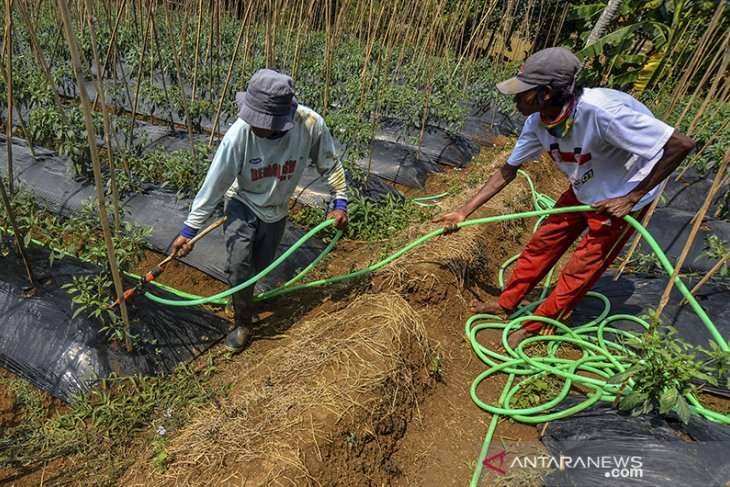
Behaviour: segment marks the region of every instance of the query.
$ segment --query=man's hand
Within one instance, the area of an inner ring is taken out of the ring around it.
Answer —
[[[456,211],[441,215],[436,217],[431,220],[434,223],[444,223],[444,235],[455,232],[459,230],[458,224],[465,221],[466,217],[460,212]]]
[[[625,196],[607,199],[593,204],[591,206],[597,209],[598,212],[615,218],[622,218],[631,212],[637,201],[635,203],[629,195]]]
[[[183,257],[188,254],[193,250],[193,246],[188,243],[191,239],[183,236],[179,235],[175,240],[172,245],[171,251],[170,255],[178,258]]]
[[[326,218],[327,220],[334,219],[334,223],[333,226],[338,230],[343,230],[347,225],[349,221],[348,217],[347,212],[339,209],[335,209],[328,214]]]

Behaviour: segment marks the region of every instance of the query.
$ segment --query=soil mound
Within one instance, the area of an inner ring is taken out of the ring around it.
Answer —
[[[388,475],[387,468],[383,469],[412,416],[418,393],[429,383],[426,367],[430,352],[422,319],[403,298],[391,292],[377,295],[362,295],[343,309],[331,314],[324,313],[299,325],[296,335],[267,354],[265,359],[240,371],[247,378],[238,382],[225,401],[206,408],[174,438],[168,449],[170,464],[165,474],[151,471],[150,462],[138,463],[121,483],[125,485],[270,485],[276,483],[287,485],[353,485],[349,474],[366,473],[368,477]]]

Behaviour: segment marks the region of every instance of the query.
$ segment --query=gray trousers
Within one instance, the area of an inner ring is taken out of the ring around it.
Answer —
[[[265,268],[274,260],[276,251],[283,236],[286,223],[286,217],[274,223],[267,223],[261,220],[243,203],[236,199],[227,198],[225,202],[224,213],[227,219],[224,225],[224,236],[227,252],[226,272],[228,276],[228,281],[231,287],[241,284]],[[253,311],[252,307],[255,283],[232,295],[237,326],[247,326],[250,322]]]

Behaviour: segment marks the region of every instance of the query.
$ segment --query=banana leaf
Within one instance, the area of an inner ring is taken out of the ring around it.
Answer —
[[[645,22],[639,22],[619,29],[608,34],[599,39],[591,45],[587,46],[576,54],[577,57],[582,60],[594,58],[603,53],[608,45],[620,43],[629,35],[645,26]]]
[[[569,7],[568,20],[580,20],[589,21],[598,18],[606,6],[605,2],[594,4],[588,4],[572,6]]]
[[[621,74],[611,77],[609,81],[609,85],[618,87],[628,85],[634,82],[638,77],[642,70],[641,68],[636,68],[638,69],[629,70],[621,73]]]
[[[642,69],[637,78],[634,84],[634,90],[639,93],[645,90],[661,65],[666,53],[663,51],[658,51],[651,56]]]
[[[657,22],[648,22],[645,28],[645,32],[651,37],[654,49],[663,49],[672,33],[672,28],[664,24]]]

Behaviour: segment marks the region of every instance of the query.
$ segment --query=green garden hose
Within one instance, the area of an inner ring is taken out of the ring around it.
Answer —
[[[504,415],[524,423],[542,423],[565,417],[586,409],[600,400],[614,401],[621,385],[607,383],[610,377],[625,370],[633,352],[614,341],[608,339],[607,335],[626,338],[633,337],[634,333],[609,326],[616,320],[629,320],[649,330],[649,323],[631,315],[610,315],[610,303],[606,297],[591,291],[585,297],[602,300],[604,308],[598,317],[588,323],[575,327],[569,327],[555,320],[528,314],[545,299],[551,278],[548,274],[540,299],[516,311],[507,323],[495,316],[483,314],[474,315],[466,323],[465,331],[475,353],[489,367],[473,381],[470,391],[472,399],[478,407],[493,414],[471,482],[476,487],[499,418]],[[282,286],[257,296],[259,300],[286,293],[355,278],[375,271],[429,240],[444,233],[441,227],[423,236],[381,261],[355,272],[295,285],[300,280],[329,253],[343,233],[338,232],[331,242],[311,264]],[[209,303],[223,304],[227,296],[255,283],[274,269],[307,241],[335,220],[326,220],[308,232],[288,250],[260,273],[238,286],[209,297],[202,297],[158,285],[186,300],[163,299],[148,292],[144,295],[155,302],[175,306],[191,306]],[[596,211],[588,205],[554,208],[555,201],[537,192],[532,181],[522,172],[527,178],[536,210],[532,211],[470,220],[458,224],[459,228],[475,225],[527,218],[538,218],[535,228],[546,216],[562,213]],[[517,409],[510,407],[510,402],[523,386],[548,374],[564,380],[563,387],[556,396],[543,404],[534,407]],[[556,326],[558,334],[550,336],[533,336],[524,340],[514,349],[510,348],[507,341],[508,334],[527,320],[544,322]],[[721,349],[727,353],[730,348],[703,309],[689,292],[678,276],[674,284],[699,317]],[[477,395],[478,386],[495,373],[507,373],[508,378],[496,406],[485,403]],[[640,223],[630,216],[625,216],[625,220],[642,235],[669,275],[673,274],[674,268],[651,235]],[[476,337],[479,332],[487,329],[502,329],[502,344],[507,355],[501,355],[480,344]],[[550,413],[568,394],[573,384],[577,384],[591,391],[586,400],[566,410]],[[687,395],[691,412],[721,423],[730,424],[730,417],[705,409],[693,395]],[[582,355],[578,360],[558,358],[556,354],[561,344],[568,344],[581,351]],[[548,354],[543,357],[532,357],[525,350],[529,345],[543,341]],[[507,267],[516,260],[516,255],[501,266],[499,272],[500,288],[504,287],[504,274]],[[516,376],[528,377],[514,385]],[[590,374],[594,377],[585,377],[581,372]],[[629,391],[634,382],[628,381]]]
[[[610,377],[626,370],[631,352],[618,343],[608,339],[607,335],[629,338],[635,334],[609,326],[613,321],[630,320],[647,330],[650,326],[645,320],[629,315],[610,315],[610,301],[596,292],[589,292],[586,298],[600,299],[604,305],[603,313],[590,322],[572,329],[555,320],[528,314],[545,299],[550,279],[548,275],[541,298],[534,303],[519,309],[506,324],[497,317],[483,314],[473,316],[466,323],[466,334],[476,354],[489,367],[474,380],[470,389],[471,398],[477,406],[493,414],[471,483],[476,487],[499,417],[506,416],[525,423],[546,422],[566,417],[583,410],[600,401],[613,401],[618,393],[620,385],[607,383]],[[383,260],[366,268],[347,274],[292,286],[291,281],[284,286],[258,296],[263,298],[312,287],[359,277],[380,268],[430,239],[444,233],[444,229],[438,229],[420,238]],[[523,386],[546,375],[557,376],[565,381],[557,396],[536,407],[517,409],[510,406],[510,402]],[[555,201],[536,192],[532,181],[528,178],[535,206],[538,210],[516,214],[496,216],[466,221],[457,225],[461,227],[517,219],[537,217],[541,219],[553,214],[576,212],[595,211],[591,206],[552,208]],[[161,303],[179,306],[201,304],[228,295],[254,283],[269,272],[308,238],[332,222],[331,220],[321,224],[306,235],[267,269],[245,283],[215,296],[184,301],[166,300],[147,294],[152,299]],[[525,339],[513,351],[506,342],[509,332],[527,320],[544,322],[555,326],[560,333],[552,336],[535,336]],[[494,373],[508,373],[508,379],[496,407],[481,401],[477,394],[477,387]],[[680,279],[675,278],[676,287],[690,304],[717,343],[723,351],[730,351],[727,343]],[[670,276],[675,270],[654,239],[640,223],[629,215],[624,219],[642,235]],[[507,355],[501,355],[480,344],[475,336],[484,329],[502,329],[502,341]],[[547,411],[558,405],[568,394],[574,383],[590,390],[586,400],[568,409],[551,413]],[[688,396],[692,412],[714,421],[730,424],[730,417],[705,409],[693,395]],[[560,344],[568,344],[582,351],[582,357],[576,360],[558,358],[556,354]],[[544,341],[547,351],[546,357],[530,357],[525,350],[526,346]],[[518,257],[513,257],[499,269],[500,287],[504,285],[504,270]],[[518,375],[528,377],[514,385],[514,380]],[[595,377],[586,377],[580,372],[590,374]],[[629,391],[634,382],[628,381]]]
[[[333,223],[331,219],[321,223],[306,234],[282,255],[260,273],[243,283],[230,289],[212,296],[186,300],[171,300],[158,297],[148,292],[144,295],[159,303],[175,306],[191,306],[214,302],[253,284],[258,280],[269,273],[298,248],[322,229]],[[430,239],[443,234],[445,229],[440,228],[421,237],[378,263],[351,273],[318,280],[294,286],[283,286],[258,296],[262,299],[290,292],[359,277],[386,265],[410,250],[417,247]],[[541,217],[546,215],[576,212],[596,211],[592,207],[585,205],[538,210],[514,214],[502,215],[470,220],[457,224],[461,228],[474,225],[526,218]],[[687,300],[723,350],[730,351],[726,343],[702,308],[690,293],[678,276],[675,280],[677,288]],[[658,257],[663,267],[671,275],[674,269],[656,242],[643,226],[630,215],[623,218],[636,229],[644,238]]]
[[[448,192],[444,192],[436,195],[414,198],[413,197],[410,201],[414,202],[416,205],[424,207],[431,207],[438,206],[442,203],[438,200],[450,194]]]

